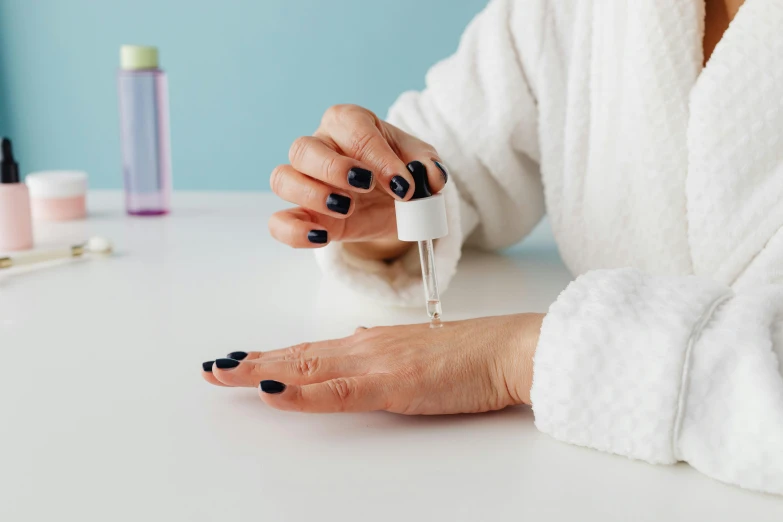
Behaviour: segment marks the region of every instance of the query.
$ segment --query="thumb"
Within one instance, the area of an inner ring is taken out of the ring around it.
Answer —
[[[433,146],[409,134],[390,124],[384,122],[390,141],[395,144],[401,159],[406,165],[407,169],[414,178],[428,180],[428,187],[433,194],[439,192],[444,188],[449,177],[449,171]]]

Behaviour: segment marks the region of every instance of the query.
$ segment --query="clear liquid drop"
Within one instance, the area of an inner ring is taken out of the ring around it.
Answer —
[[[442,312],[440,300],[435,300],[431,299],[427,301],[427,312],[430,319],[430,328],[438,328],[442,326],[441,316]]]

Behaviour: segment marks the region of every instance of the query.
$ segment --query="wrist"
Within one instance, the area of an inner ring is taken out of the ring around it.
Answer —
[[[513,324],[512,333],[509,337],[509,359],[506,367],[505,378],[512,400],[514,404],[531,404],[530,395],[533,378],[534,355],[537,347],[543,320],[546,314],[540,313],[515,314]]]
[[[382,261],[398,259],[412,247],[413,243],[403,242],[395,238],[358,242],[347,242],[343,244],[344,249],[350,254],[365,260]]]

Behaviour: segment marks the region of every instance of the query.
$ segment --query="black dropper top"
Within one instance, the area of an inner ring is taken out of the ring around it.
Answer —
[[[424,198],[432,196],[428,181],[427,170],[425,166],[420,161],[414,161],[406,165],[414,180],[414,192],[411,198],[412,200]]]
[[[2,141],[0,160],[0,184],[11,184],[20,182],[18,165],[14,159],[11,140],[7,138],[3,138]]]

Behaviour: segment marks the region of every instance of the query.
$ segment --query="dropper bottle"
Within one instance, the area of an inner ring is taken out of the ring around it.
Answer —
[[[31,249],[33,245],[33,237],[29,193],[27,187],[22,181],[19,174],[19,166],[14,157],[11,140],[7,138],[2,138],[0,145],[0,251],[13,251]]]
[[[444,196],[440,193],[433,195],[428,184],[426,167],[420,162],[414,160],[408,167],[414,179],[415,189],[410,201],[395,201],[395,208],[398,238],[402,241],[418,243],[427,313],[430,319],[430,326],[434,328],[442,326],[442,311],[438,288],[434,256],[433,240],[446,236],[448,232],[448,227]]]

